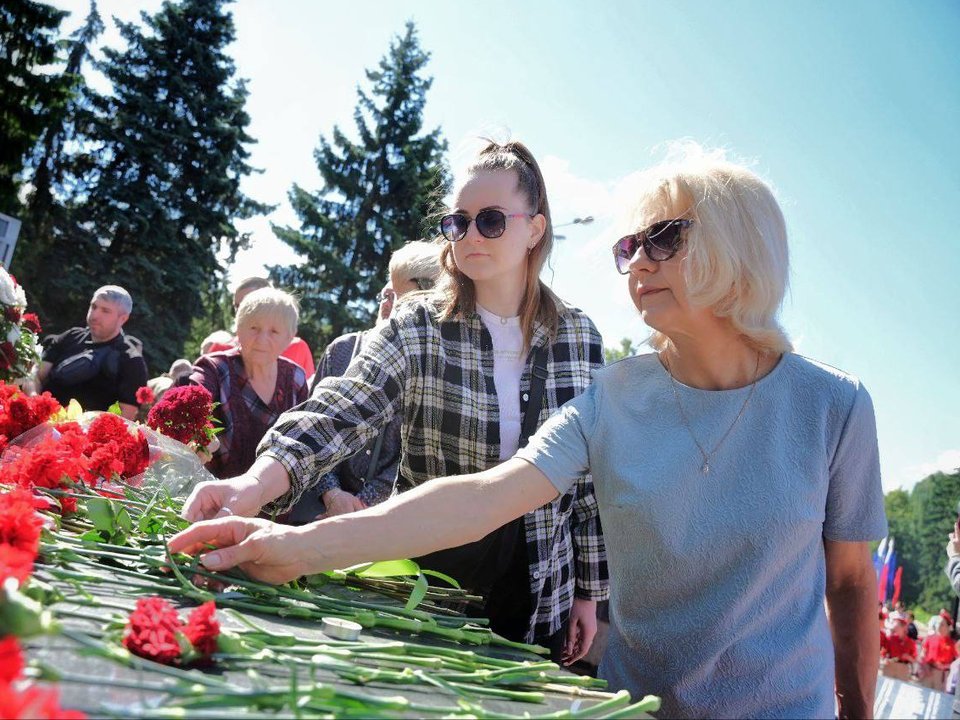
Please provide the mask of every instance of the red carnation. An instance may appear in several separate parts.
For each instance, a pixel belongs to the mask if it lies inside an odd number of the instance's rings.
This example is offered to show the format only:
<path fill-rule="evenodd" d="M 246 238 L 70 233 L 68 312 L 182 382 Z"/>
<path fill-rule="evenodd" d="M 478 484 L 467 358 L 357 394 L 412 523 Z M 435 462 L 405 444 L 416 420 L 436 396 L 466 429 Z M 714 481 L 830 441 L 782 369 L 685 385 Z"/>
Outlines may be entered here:
<path fill-rule="evenodd" d="M 20 488 L 16 488 L 10 492 L 0 494 L 0 543 L 8 545 L 36 556 L 38 549 L 41 530 L 43 522 L 41 517 L 35 512 L 36 503 L 31 492 Z"/>
<path fill-rule="evenodd" d="M 220 625 L 215 616 L 216 610 L 215 603 L 211 601 L 201 605 L 192 611 L 183 630 L 184 634 L 198 652 L 206 656 L 217 652 L 217 639 L 220 632 Z"/>
<path fill-rule="evenodd" d="M 61 410 L 61 404 L 48 392 L 35 396 L 28 396 L 21 392 L 16 386 L 0 383 L 0 435 L 4 435 L 9 439 L 15 438 L 25 432 L 46 422 L 52 415 Z"/>
<path fill-rule="evenodd" d="M 149 464 L 149 445 L 143 432 L 137 428 L 135 434 L 131 433 L 128 424 L 120 417 L 111 413 L 103 413 L 95 418 L 88 429 L 86 435 L 88 443 L 83 453 L 91 458 L 91 479 L 96 479 L 96 472 L 100 472 L 99 478 L 110 479 L 115 472 L 127 480 L 143 473 Z M 116 463 L 106 459 L 109 454 Z"/>
<path fill-rule="evenodd" d="M 98 480 L 112 480 L 115 475 L 123 476 L 124 471 L 124 464 L 120 454 L 120 445 L 113 440 L 95 447 L 89 456 L 89 463 L 87 477 L 92 484 L 96 485 Z"/>
<path fill-rule="evenodd" d="M 82 482 L 86 479 L 89 460 L 83 456 L 77 447 L 66 440 L 67 435 L 60 438 L 52 437 L 45 438 L 30 448 L 16 448 L 16 455 L 11 448 L 7 451 L 8 460 L 0 469 L 0 483 L 17 485 L 26 489 L 37 487 L 56 489 L 69 488 L 72 482 Z M 76 498 L 66 496 L 58 498 L 63 512 L 74 512 L 76 508 Z"/>
<path fill-rule="evenodd" d="M 4 310 L 4 318 L 8 321 L 14 323 L 19 323 L 21 319 L 21 312 L 18 308 L 11 306 L 7 306 Z"/>
<path fill-rule="evenodd" d="M 19 584 L 23 584 L 29 577 L 32 571 L 35 553 L 27 552 L 6 544 L 0 544 L 0 585 L 11 577 L 16 578 Z M 0 717 L 5 717 L 1 711 Z"/>
<path fill-rule="evenodd" d="M 0 641 L 0 684 L 12 682 L 21 676 L 23 668 L 23 659 L 18 640 L 16 636 L 11 635 Z"/>
<path fill-rule="evenodd" d="M 206 429 L 213 427 L 211 420 L 213 409 L 212 396 L 206 388 L 196 385 L 189 385 L 173 388 L 166 392 L 160 402 L 153 406 L 148 416 L 147 422 L 148 426 L 167 436 L 186 444 L 192 441 L 205 445 L 207 441 Z"/>
<path fill-rule="evenodd" d="M 131 613 L 123 643 L 126 648 L 135 655 L 164 664 L 173 664 L 180 656 L 181 650 L 177 635 L 178 631 L 182 630 L 182 625 L 173 607 L 165 600 L 158 597 L 138 598 L 136 609 Z"/>
<path fill-rule="evenodd" d="M 66 710 L 60 706 L 57 689 L 42 689 L 33 685 L 20 692 L 13 685 L 0 682 L 0 717 L 15 720 L 27 719 L 60 720 L 81 720 L 87 717 L 84 713 L 76 710 Z"/>
<path fill-rule="evenodd" d="M 17 360 L 17 356 L 15 348 L 12 343 L 5 341 L 0 344 L 0 369 L 9 369 Z"/>
<path fill-rule="evenodd" d="M 41 327 L 38 316 L 33 313 L 25 313 L 22 318 L 22 327 L 27 330 L 37 335 L 41 334 Z"/>
<path fill-rule="evenodd" d="M 143 386 L 137 390 L 136 395 L 137 404 L 148 405 L 155 403 L 155 395 L 153 390 L 148 386 Z"/>

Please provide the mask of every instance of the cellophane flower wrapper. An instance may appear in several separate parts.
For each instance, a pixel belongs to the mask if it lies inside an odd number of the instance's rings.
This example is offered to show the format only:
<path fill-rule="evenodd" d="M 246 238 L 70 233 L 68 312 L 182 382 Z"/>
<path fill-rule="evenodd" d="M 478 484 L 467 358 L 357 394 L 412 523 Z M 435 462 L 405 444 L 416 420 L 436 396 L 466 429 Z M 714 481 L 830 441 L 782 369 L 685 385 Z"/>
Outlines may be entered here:
<path fill-rule="evenodd" d="M 161 486 L 173 497 L 186 497 L 197 483 L 215 479 L 192 450 L 184 444 L 163 435 L 147 427 L 117 416 L 125 424 L 130 433 L 141 432 L 146 438 L 149 448 L 149 465 L 143 473 L 124 480 L 129 485 L 151 490 Z M 22 450 L 32 448 L 45 440 L 62 437 L 60 431 L 52 424 L 45 424 L 27 431 L 10 441 L 0 460 L 0 469 L 12 462 Z M 86 432 L 97 417 L 106 414 L 99 412 L 85 412 L 76 420 Z M 98 485 L 98 489 L 122 495 L 122 487 L 110 481 L 105 481 Z"/>

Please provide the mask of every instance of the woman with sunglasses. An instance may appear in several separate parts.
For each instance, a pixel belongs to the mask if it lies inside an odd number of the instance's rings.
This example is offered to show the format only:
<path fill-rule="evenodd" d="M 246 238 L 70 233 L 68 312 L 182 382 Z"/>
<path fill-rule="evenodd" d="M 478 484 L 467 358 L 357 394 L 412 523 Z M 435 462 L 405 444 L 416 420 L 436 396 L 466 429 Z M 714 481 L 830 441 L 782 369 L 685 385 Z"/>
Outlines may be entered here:
<path fill-rule="evenodd" d="M 777 319 L 789 273 L 784 219 L 770 189 L 752 172 L 709 154 L 692 152 L 683 161 L 648 172 L 625 222 L 630 231 L 614 248 L 617 271 L 627 275 L 627 291 L 653 335 L 654 352 L 622 360 L 597 373 L 591 386 L 550 419 L 514 458 L 485 472 L 430 482 L 375 509 L 314 525 L 295 538 L 259 520 L 220 520 L 190 528 L 171 541 L 171 549 L 207 552 L 198 542 L 220 545 L 203 560 L 218 569 L 239 565 L 255 576 L 277 582 L 302 574 L 398 555 L 419 554 L 472 539 L 566 492 L 574 478 L 592 472 L 606 539 L 611 581 L 610 634 L 600 671 L 613 688 L 663 697 L 663 717 L 835 717 L 835 696 L 841 717 L 871 717 L 879 650 L 874 620 L 877 584 L 866 542 L 886 535 L 874 413 L 868 393 L 854 377 L 794 353 Z M 416 532 L 429 522 L 430 534 Z"/>
<path fill-rule="evenodd" d="M 185 517 L 195 521 L 227 514 L 254 516 L 265 506 L 282 512 L 341 461 L 363 450 L 384 425 L 401 416 L 401 456 L 397 487 L 402 491 L 446 475 L 482 472 L 512 457 L 528 436 L 564 403 L 582 393 L 603 361 L 602 341 L 590 319 L 563 304 L 538 277 L 552 249 L 551 217 L 543 178 L 536 160 L 521 143 L 489 144 L 481 151 L 454 197 L 456 207 L 439 222 L 446 242 L 439 256 L 443 270 L 435 290 L 402 304 L 371 335 L 342 378 L 323 378 L 308 401 L 282 416 L 260 446 L 258 461 L 249 473 L 229 481 L 199 485 L 185 505 Z M 592 483 L 585 473 L 564 492 L 476 536 L 444 547 L 465 546 L 419 559 L 422 566 L 452 574 L 463 586 L 484 592 L 492 628 L 508 638 L 550 646 L 555 657 L 569 664 L 586 654 L 596 630 L 596 602 L 607 598 L 607 573 L 604 546 Z M 434 533 L 434 523 L 469 522 L 469 508 L 455 518 L 425 518 L 413 532 L 425 539 Z"/>

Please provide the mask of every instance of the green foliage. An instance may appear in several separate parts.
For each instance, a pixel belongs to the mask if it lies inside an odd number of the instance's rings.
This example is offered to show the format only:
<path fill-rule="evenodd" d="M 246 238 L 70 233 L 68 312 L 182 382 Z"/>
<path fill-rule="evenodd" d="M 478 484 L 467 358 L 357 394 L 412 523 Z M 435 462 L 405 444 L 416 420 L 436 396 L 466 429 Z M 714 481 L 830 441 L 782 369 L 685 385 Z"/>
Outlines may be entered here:
<path fill-rule="evenodd" d="M 232 257 L 247 241 L 234 227 L 234 222 L 269 210 L 240 192 L 241 177 L 252 172 L 245 146 L 254 141 L 245 131 L 250 121 L 244 107 L 248 93 L 243 81 L 234 81 L 234 64 L 224 50 L 234 39 L 233 17 L 223 9 L 224 0 L 184 0 L 178 3 L 165 3 L 155 16 L 142 15 L 144 27 L 128 23 L 117 23 L 127 46 L 125 50 L 107 49 L 99 68 L 111 83 L 113 95 L 92 97 L 91 137 L 95 142 L 90 177 L 95 180 L 82 210 L 100 232 L 102 281 L 125 285 L 134 297 L 135 309 L 127 328 L 145 340 L 145 356 L 155 366 L 165 366 L 180 354 L 193 317 L 203 310 L 203 294 L 219 271 L 217 252 L 224 248 Z"/>
<path fill-rule="evenodd" d="M 199 357 L 203 340 L 213 332 L 219 330 L 230 331 L 234 318 L 232 301 L 233 297 L 227 285 L 225 277 L 220 277 L 219 283 L 206 289 L 203 296 L 201 313 L 192 319 L 188 336 L 184 344 L 183 356 L 192 362 Z"/>
<path fill-rule="evenodd" d="M 915 486 L 911 492 L 896 490 L 885 495 L 885 505 L 890 535 L 894 537 L 899 566 L 903 568 L 901 587 L 901 599 L 908 605 L 932 614 L 938 613 L 941 608 L 952 609 L 955 595 L 944 572 L 946 561 L 945 548 L 948 536 L 957 520 L 957 502 L 960 498 L 960 470 L 951 474 L 939 472 L 927 477 Z"/>
<path fill-rule="evenodd" d="M 62 20 L 70 13 L 33 0 L 10 0 L 0 4 L 0 140 L 0 212 L 19 216 L 21 208 L 18 196 L 25 157 L 32 149 L 57 112 L 69 99 L 73 83 L 72 79 L 61 74 L 47 72 L 50 66 L 62 61 L 62 47 L 56 36 Z"/>
<path fill-rule="evenodd" d="M 98 285 L 96 260 L 101 250 L 94 229 L 85 223 L 84 216 L 76 211 L 76 205 L 85 188 L 74 180 L 83 175 L 76 153 L 67 152 L 66 147 L 83 142 L 82 120 L 88 109 L 87 95 L 82 72 L 90 52 L 90 45 L 102 32 L 104 27 L 95 2 L 91 2 L 90 10 L 83 24 L 66 43 L 67 61 L 61 75 L 61 83 L 72 87 L 72 94 L 66 103 L 47 109 L 49 121 L 33 152 L 25 172 L 33 187 L 21 216 L 23 222 L 13 266 L 26 291 L 30 308 L 40 316 L 47 332 L 62 330 L 81 321 L 91 292 Z"/>
<path fill-rule="evenodd" d="M 183 0 L 165 3 L 155 15 L 142 14 L 142 24 L 117 23 L 126 47 L 105 49 L 103 61 L 94 64 L 110 83 L 112 93 L 101 95 L 88 86 L 52 135 L 35 153 L 37 173 L 36 214 L 28 234 L 48 239 L 17 260 L 16 269 L 29 289 L 48 333 L 80 323 L 93 288 L 110 282 L 127 287 L 134 299 L 134 312 L 125 329 L 143 340 L 147 364 L 162 369 L 181 354 L 195 317 L 209 315 L 207 297 L 223 284 L 218 252 L 231 258 L 248 240 L 236 230 L 234 222 L 270 210 L 241 193 L 241 178 L 255 171 L 247 162 L 251 140 L 246 130 L 250 120 L 244 108 L 248 93 L 225 49 L 234 39 L 233 17 L 223 9 L 227 0 Z M 69 55 L 78 70 L 86 54 L 86 45 L 102 28 L 94 6 Z M 74 154 L 65 157 L 62 149 L 67 139 Z M 45 208 L 41 191 L 46 181 L 49 190 Z"/>
<path fill-rule="evenodd" d="M 633 356 L 638 352 L 639 348 L 633 344 L 632 340 L 628 338 L 622 338 L 621 343 L 621 347 L 618 349 L 608 347 L 604 349 L 605 357 L 605 363 L 610 364 L 626 357 Z"/>
<path fill-rule="evenodd" d="M 367 328 L 374 322 L 376 307 L 375 297 L 387 279 L 390 254 L 406 242 L 424 237 L 430 211 L 449 186 L 449 173 L 443 157 L 447 147 L 438 128 L 421 135 L 423 110 L 432 79 L 421 76 L 430 56 L 420 48 L 413 23 L 407 23 L 405 35 L 395 38 L 377 70 L 368 70 L 365 75 L 372 86 L 370 94 L 358 89 L 359 102 L 354 115 L 359 142 L 352 141 L 336 126 L 330 142 L 322 136 L 315 157 L 324 187 L 314 194 L 294 184 L 288 197 L 301 222 L 298 229 L 274 226 L 274 233 L 305 260 L 301 265 L 270 267 L 270 275 L 277 285 L 295 292 L 301 297 L 300 335 L 318 352 L 334 338 L 346 332 Z"/>

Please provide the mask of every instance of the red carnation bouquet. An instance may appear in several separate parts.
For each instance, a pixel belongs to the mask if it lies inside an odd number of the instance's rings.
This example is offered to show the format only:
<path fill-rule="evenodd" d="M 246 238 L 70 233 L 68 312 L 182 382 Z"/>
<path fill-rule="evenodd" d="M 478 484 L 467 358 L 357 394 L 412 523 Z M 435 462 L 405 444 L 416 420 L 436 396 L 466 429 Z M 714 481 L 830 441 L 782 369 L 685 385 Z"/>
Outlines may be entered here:
<path fill-rule="evenodd" d="M 1 456 L 9 441 L 36 427 L 45 423 L 62 409 L 58 401 L 48 392 L 34 396 L 27 396 L 16 386 L 0 382 L 0 454 Z"/>
<path fill-rule="evenodd" d="M 150 411 L 146 422 L 149 427 L 183 444 L 204 447 L 210 444 L 220 429 L 215 427 L 213 413 L 215 406 L 211 394 L 206 388 L 196 385 L 188 385 L 169 389 Z"/>

